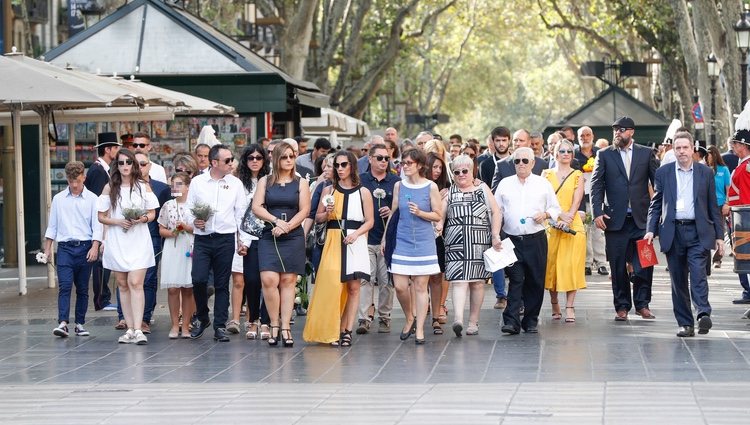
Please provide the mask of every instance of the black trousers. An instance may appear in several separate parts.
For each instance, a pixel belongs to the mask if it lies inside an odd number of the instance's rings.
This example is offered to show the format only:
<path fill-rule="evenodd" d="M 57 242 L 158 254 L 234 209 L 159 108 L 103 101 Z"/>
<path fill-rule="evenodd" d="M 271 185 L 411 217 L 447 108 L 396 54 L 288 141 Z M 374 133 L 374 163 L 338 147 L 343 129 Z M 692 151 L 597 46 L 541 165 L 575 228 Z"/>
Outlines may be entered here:
<path fill-rule="evenodd" d="M 110 270 L 103 268 L 101 257 L 97 261 L 92 264 L 92 278 L 93 298 L 95 310 L 98 311 L 110 304 L 111 296 L 111 292 L 108 284 L 110 277 Z"/>
<path fill-rule="evenodd" d="M 243 257 L 244 292 L 248 309 L 250 314 L 250 321 L 255 322 L 260 318 L 261 324 L 270 324 L 270 319 L 266 308 L 262 298 L 262 284 L 260 274 L 258 255 L 258 245 L 257 240 L 252 242 L 248 250 L 247 255 Z"/>
<path fill-rule="evenodd" d="M 228 319 L 229 299 L 229 288 L 228 288 L 235 245 L 234 234 L 223 234 L 213 233 L 209 235 L 195 235 L 193 255 L 192 282 L 198 320 L 207 324 L 209 320 L 209 314 L 207 290 L 207 285 L 210 269 L 213 273 L 215 291 L 214 298 L 214 329 L 224 328 Z"/>
<path fill-rule="evenodd" d="M 636 241 L 643 238 L 646 230 L 638 228 L 631 217 L 627 217 L 623 226 L 619 231 L 605 231 L 607 257 L 609 261 L 612 279 L 613 303 L 616 311 L 624 310 L 629 311 L 635 303 L 636 310 L 648 307 L 651 299 L 653 267 L 642 268 L 637 254 Z M 633 274 L 629 275 L 626 268 L 626 263 L 631 263 L 633 270 Z M 631 282 L 633 287 L 631 296 Z"/>
<path fill-rule="evenodd" d="M 519 260 L 506 269 L 509 279 L 507 306 L 503 313 L 503 320 L 505 325 L 510 325 L 517 329 L 521 328 L 525 330 L 531 327 L 536 327 L 544 296 L 544 285 L 546 274 L 546 265 L 548 246 L 545 230 L 531 235 L 518 236 L 508 235 L 515 246 L 514 252 Z M 521 321 L 519 312 L 523 305 L 526 313 Z"/>

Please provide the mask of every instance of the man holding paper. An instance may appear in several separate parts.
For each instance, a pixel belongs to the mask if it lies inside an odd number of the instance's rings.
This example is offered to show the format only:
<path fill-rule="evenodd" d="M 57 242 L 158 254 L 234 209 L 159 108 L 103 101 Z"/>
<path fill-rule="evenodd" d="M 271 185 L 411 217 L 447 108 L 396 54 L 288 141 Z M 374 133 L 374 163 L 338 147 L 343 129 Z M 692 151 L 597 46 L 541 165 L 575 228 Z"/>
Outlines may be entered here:
<path fill-rule="evenodd" d="M 535 159 L 532 148 L 522 147 L 516 150 L 513 157 L 516 174 L 505 178 L 499 183 L 495 193 L 503 218 L 502 232 L 515 244 L 515 253 L 518 259 L 507 271 L 509 277 L 508 306 L 503 313 L 504 324 L 501 328 L 502 333 L 519 334 L 521 329 L 528 333 L 538 333 L 538 317 L 543 301 L 548 246 L 544 223 L 551 218 L 556 221 L 561 211 L 559 203 L 552 187 L 546 179 L 532 173 Z M 523 321 L 519 318 L 521 305 L 526 306 Z"/>
<path fill-rule="evenodd" d="M 721 213 L 717 205 L 713 172 L 710 168 L 692 160 L 693 138 L 689 132 L 679 132 L 674 136 L 673 147 L 677 161 L 658 168 L 655 177 L 655 193 L 648 212 L 647 231 L 644 237 L 650 244 L 658 233 L 662 252 L 666 253 L 671 282 L 673 309 L 679 328 L 676 336 L 681 337 L 694 337 L 694 322 L 691 306 L 691 298 L 696 307 L 699 334 L 706 334 L 712 326 L 710 315 L 711 307 L 708 301 L 708 285 L 706 271 L 711 249 L 716 249 L 722 256 L 724 245 Z"/>

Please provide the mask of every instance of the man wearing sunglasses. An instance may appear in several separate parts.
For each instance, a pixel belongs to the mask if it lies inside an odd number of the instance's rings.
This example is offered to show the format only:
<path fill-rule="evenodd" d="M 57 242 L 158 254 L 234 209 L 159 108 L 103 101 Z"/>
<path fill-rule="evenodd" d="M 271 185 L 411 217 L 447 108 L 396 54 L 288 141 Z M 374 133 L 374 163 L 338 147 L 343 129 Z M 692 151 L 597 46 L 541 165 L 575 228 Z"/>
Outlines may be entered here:
<path fill-rule="evenodd" d="M 591 180 L 591 200 L 596 226 L 605 231 L 606 254 L 610 264 L 616 321 L 626 321 L 630 310 L 634 304 L 637 314 L 646 320 L 655 318 L 650 309 L 653 267 L 641 268 L 637 253 L 636 241 L 643 238 L 646 232 L 646 220 L 650 202 L 649 183 L 653 184 L 658 163 L 653 150 L 636 144 L 633 138 L 635 131 L 634 121 L 628 117 L 622 117 L 613 122 L 613 146 L 598 152 Z M 627 264 L 631 264 L 634 272 L 628 273 Z"/>
<path fill-rule="evenodd" d="M 116 133 L 112 132 L 99 133 L 97 137 L 98 143 L 95 147 L 98 155 L 97 161 L 92 164 L 85 177 L 84 186 L 98 197 L 102 193 L 103 189 L 109 182 L 110 174 L 110 164 L 114 161 L 121 146 L 118 142 Z M 110 271 L 103 267 L 100 255 L 92 267 L 92 285 L 95 310 L 113 311 L 117 309 L 116 305 L 111 304 L 111 292 L 108 284 L 110 277 Z"/>
<path fill-rule="evenodd" d="M 505 178 L 516 174 L 516 168 L 512 161 L 512 156 L 508 156 L 505 158 L 496 162 L 494 175 L 492 179 L 491 186 L 494 192 L 501 180 Z M 530 143 L 530 133 L 524 129 L 518 129 L 513 135 L 512 142 L 515 149 L 523 147 L 531 148 Z M 540 176 L 543 170 L 548 168 L 548 162 L 541 158 L 534 156 L 533 167 L 531 171 L 534 174 Z"/>
<path fill-rule="evenodd" d="M 134 135 L 133 141 L 131 145 L 135 153 L 144 153 L 148 158 L 152 149 L 150 137 L 147 133 L 139 132 Z M 166 173 L 164 167 L 156 163 L 152 162 L 148 159 L 151 164 L 151 169 L 149 175 L 152 179 L 159 181 L 166 184 L 167 180 Z"/>

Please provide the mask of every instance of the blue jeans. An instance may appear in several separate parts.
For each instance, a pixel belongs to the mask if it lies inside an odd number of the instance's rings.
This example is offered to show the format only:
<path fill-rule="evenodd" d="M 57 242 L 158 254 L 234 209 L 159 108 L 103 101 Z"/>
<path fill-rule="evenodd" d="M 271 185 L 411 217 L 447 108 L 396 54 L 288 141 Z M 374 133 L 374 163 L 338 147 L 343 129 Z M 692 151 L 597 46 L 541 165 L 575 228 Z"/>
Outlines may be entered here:
<path fill-rule="evenodd" d="M 152 243 L 155 256 L 155 265 L 147 269 L 144 279 L 144 285 L 143 283 L 145 301 L 143 318 L 143 322 L 148 323 L 151 321 L 152 316 L 156 303 L 156 295 L 158 288 L 158 268 L 161 256 L 161 238 L 152 238 Z M 117 305 L 118 319 L 120 320 L 124 320 L 120 300 L 119 287 L 116 292 L 118 307 Z"/>
<path fill-rule="evenodd" d="M 493 285 L 497 298 L 507 298 L 506 290 L 505 285 L 505 276 L 504 269 L 502 268 L 492 274 Z"/>
<path fill-rule="evenodd" d="M 739 280 L 741 285 L 743 289 L 742 295 L 742 299 L 750 299 L 750 283 L 748 279 L 748 274 L 739 274 Z"/>
<path fill-rule="evenodd" d="M 57 263 L 57 270 L 59 283 L 58 302 L 58 322 L 64 321 L 69 323 L 70 304 L 72 287 L 75 283 L 76 291 L 75 323 L 84 325 L 88 302 L 88 284 L 91 273 L 92 264 L 87 261 L 86 256 L 92 245 L 91 241 L 82 242 L 58 242 Z"/>

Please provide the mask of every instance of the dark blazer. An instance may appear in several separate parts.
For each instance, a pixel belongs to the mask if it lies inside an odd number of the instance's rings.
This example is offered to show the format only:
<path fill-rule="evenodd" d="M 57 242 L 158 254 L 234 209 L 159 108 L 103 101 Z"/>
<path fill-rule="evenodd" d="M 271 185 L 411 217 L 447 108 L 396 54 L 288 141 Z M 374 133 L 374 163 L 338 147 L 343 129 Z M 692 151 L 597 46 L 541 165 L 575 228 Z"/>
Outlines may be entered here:
<path fill-rule="evenodd" d="M 739 161 L 739 159 L 735 153 L 731 151 L 729 151 L 722 154 L 722 158 L 729 170 L 731 174 L 737 166 Z"/>
<path fill-rule="evenodd" d="M 610 218 L 607 222 L 607 231 L 619 231 L 623 226 L 627 215 L 628 203 L 630 203 L 634 222 L 638 228 L 645 229 L 650 199 L 648 184 L 653 183 L 658 162 L 652 149 L 633 143 L 633 149 L 631 163 L 630 181 L 628 180 L 623 161 L 618 148 L 614 145 L 598 151 L 596 164 L 592 174 L 591 200 L 594 218 L 606 213 Z M 604 204 L 605 194 L 609 205 Z"/>
<path fill-rule="evenodd" d="M 495 164 L 497 160 L 494 155 L 490 155 L 479 162 L 479 178 L 489 186 L 487 187 L 492 187 L 491 185 L 495 171 Z"/>
<path fill-rule="evenodd" d="M 93 163 L 86 174 L 84 185 L 88 190 L 99 196 L 102 192 L 104 187 L 109 183 L 110 179 L 109 175 L 98 161 Z"/>
<path fill-rule="evenodd" d="M 491 185 L 493 193 L 497 187 L 497 186 L 502 179 L 516 174 L 515 167 L 513 163 L 513 156 L 511 155 L 495 163 L 495 170 Z M 541 175 L 542 171 L 548 168 L 548 165 L 547 161 L 539 157 L 535 157 L 535 161 L 532 173 L 536 175 Z"/>
<path fill-rule="evenodd" d="M 674 221 L 676 213 L 677 190 L 676 175 L 676 163 L 670 163 L 661 167 L 656 171 L 654 187 L 655 193 L 649 208 L 648 217 L 647 231 L 659 236 L 661 251 L 665 253 L 669 251 L 673 244 L 676 228 Z M 699 163 L 693 163 L 693 191 L 695 219 L 700 243 L 707 250 L 714 249 L 716 240 L 723 239 L 723 230 L 721 213 L 717 204 L 713 171 L 708 167 Z"/>

